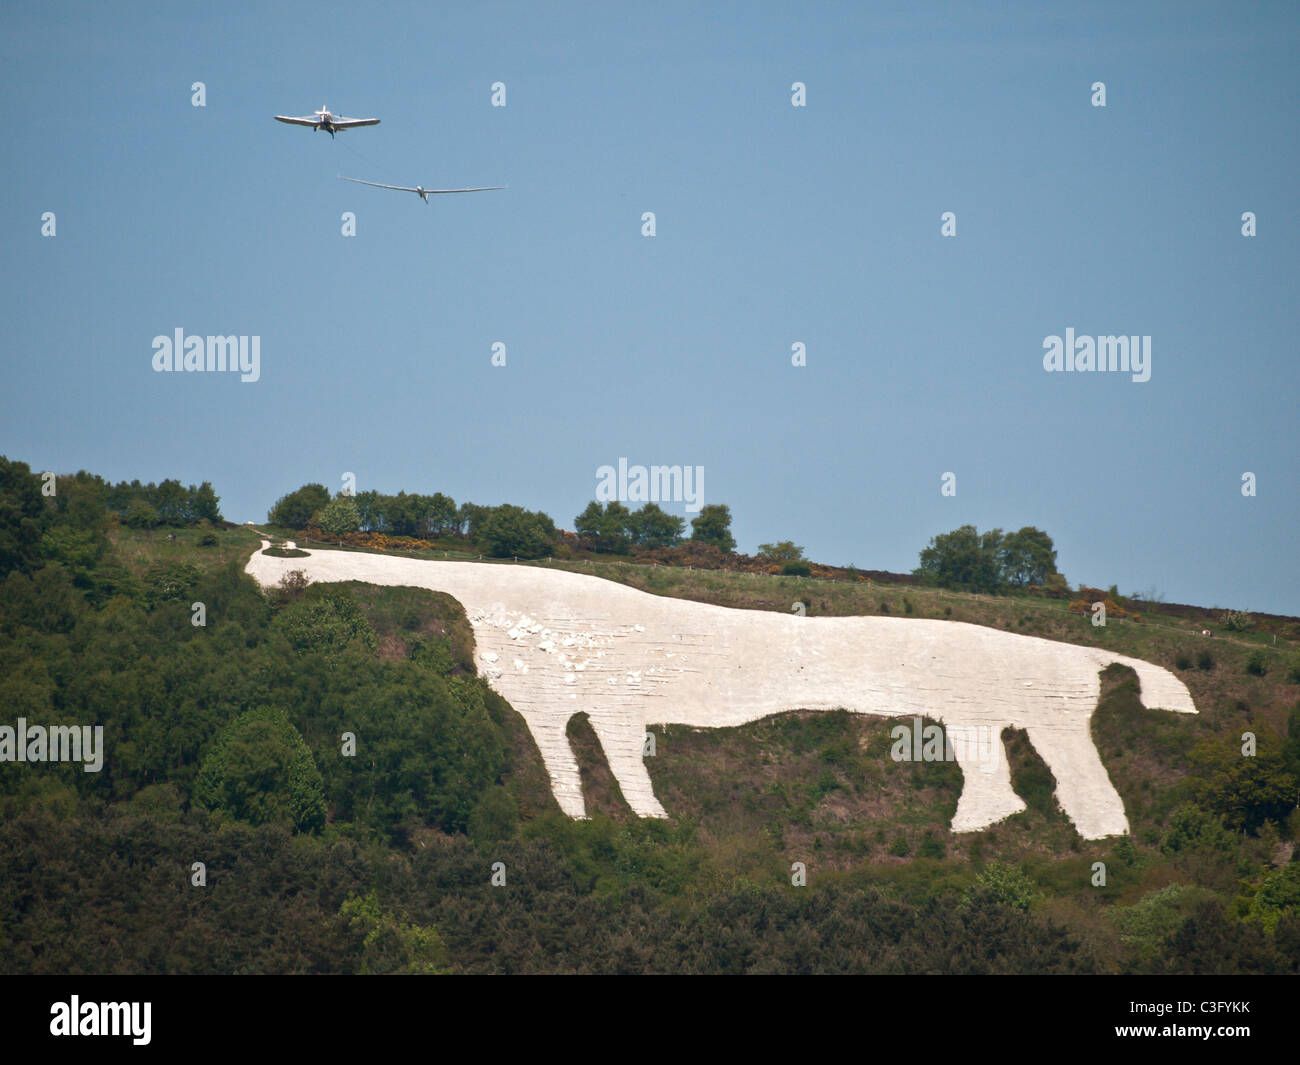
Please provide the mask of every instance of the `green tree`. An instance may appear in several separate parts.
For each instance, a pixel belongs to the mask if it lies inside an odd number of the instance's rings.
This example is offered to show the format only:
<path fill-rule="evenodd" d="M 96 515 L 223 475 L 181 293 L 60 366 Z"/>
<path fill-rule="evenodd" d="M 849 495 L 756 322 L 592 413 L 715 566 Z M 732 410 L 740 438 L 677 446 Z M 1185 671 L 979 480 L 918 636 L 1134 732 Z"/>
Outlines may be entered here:
<path fill-rule="evenodd" d="M 1267 821 L 1281 822 L 1295 806 L 1297 783 L 1295 776 L 1290 772 L 1281 741 L 1270 733 L 1258 732 L 1257 751 L 1252 757 L 1242 753 L 1240 740 L 1208 738 L 1191 750 L 1190 759 L 1193 769 L 1191 784 L 1193 796 L 1199 805 L 1217 814 L 1229 829 L 1255 833 Z"/>
<path fill-rule="evenodd" d="M 296 529 L 304 529 L 313 515 L 327 505 L 330 500 L 330 493 L 326 487 L 317 483 L 310 483 L 280 498 L 268 513 L 268 520 L 270 524 Z"/>
<path fill-rule="evenodd" d="M 192 519 L 192 495 L 178 480 L 166 479 L 157 486 L 154 503 L 158 513 L 161 524 L 174 527 L 188 525 Z"/>
<path fill-rule="evenodd" d="M 1233 834 L 1225 829 L 1221 820 L 1217 815 L 1192 804 L 1184 804 L 1174 809 L 1170 814 L 1161 848 L 1167 854 L 1177 854 L 1190 851 L 1227 851 L 1233 849 L 1235 842 Z"/>
<path fill-rule="evenodd" d="M 602 504 L 593 500 L 575 520 L 575 531 L 582 537 L 590 541 L 594 550 L 622 554 L 627 552 L 633 540 L 631 529 L 632 515 L 624 504 L 616 500 Z"/>
<path fill-rule="evenodd" d="M 486 789 L 469 817 L 468 833 L 475 841 L 492 843 L 511 838 L 515 833 L 518 820 L 518 808 L 515 799 L 505 787 L 497 786 Z"/>
<path fill-rule="evenodd" d="M 805 560 L 804 548 L 795 544 L 791 541 L 783 541 L 774 544 L 770 543 L 760 544 L 758 548 L 758 557 L 775 562 L 782 562 L 801 561 Z"/>
<path fill-rule="evenodd" d="M 493 508 L 475 504 L 471 502 L 464 502 L 457 509 L 457 523 L 462 535 L 471 540 L 477 540 L 482 523 Z"/>
<path fill-rule="evenodd" d="M 1258 889 L 1247 901 L 1245 919 L 1260 924 L 1271 934 L 1275 931 L 1279 920 L 1284 917 L 1300 918 L 1300 863 L 1293 861 L 1279 869 L 1266 874 Z"/>
<path fill-rule="evenodd" d="M 1057 553 L 1050 537 L 1044 532 L 1034 527 L 1024 527 L 1014 533 L 1010 533 L 1003 539 L 1001 547 L 1002 578 L 1006 583 L 1020 587 L 1031 585 L 1043 586 L 1049 574 L 1055 572 Z"/>
<path fill-rule="evenodd" d="M 322 778 L 313 758 L 298 732 L 280 710 L 264 706 L 242 713 L 218 735 L 202 764 L 193 792 L 194 803 L 204 808 L 223 811 L 230 816 L 254 824 L 288 821 L 299 831 L 312 831 L 324 825 L 325 809 Z"/>
<path fill-rule="evenodd" d="M 691 521 L 692 533 L 691 539 L 698 542 L 712 544 L 728 552 L 735 551 L 736 543 L 730 531 L 731 515 L 728 505 L 723 504 L 710 504 L 704 506 L 698 516 Z"/>
<path fill-rule="evenodd" d="M 972 591 L 995 592 L 1000 589 L 1002 568 L 1001 549 L 1003 537 L 1000 528 L 980 534 L 973 525 L 965 525 L 951 532 L 935 536 L 920 554 L 920 565 L 914 572 L 928 581 L 943 587 Z"/>
<path fill-rule="evenodd" d="M 627 525 L 632 542 L 639 546 L 647 548 L 664 548 L 676 546 L 681 540 L 685 526 L 685 519 L 667 513 L 654 502 L 644 504 L 639 510 L 630 515 Z"/>
<path fill-rule="evenodd" d="M 156 527 L 161 523 L 156 509 L 146 499 L 138 498 L 130 501 L 127 508 L 124 520 L 127 526 L 134 529 L 151 529 Z"/>
<path fill-rule="evenodd" d="M 1042 894 L 1031 879 L 1015 866 L 999 862 L 993 862 L 977 875 L 975 885 L 967 895 L 968 901 L 974 901 L 982 894 L 1017 910 L 1028 911 Z"/>
<path fill-rule="evenodd" d="M 219 508 L 219 499 L 216 495 L 209 481 L 204 481 L 194 492 L 192 507 L 195 521 L 207 519 L 214 524 L 223 521 Z"/>
<path fill-rule="evenodd" d="M 453 499 L 441 493 L 437 493 L 428 498 L 422 510 L 422 515 L 417 525 L 418 535 L 434 538 L 442 537 L 458 531 L 459 525 L 457 507 Z"/>
<path fill-rule="evenodd" d="M 41 479 L 30 471 L 26 463 L 11 461 L 0 455 L 0 578 L 11 571 L 29 572 L 41 565 L 40 542 L 47 519 L 45 501 L 41 493 Z"/>
<path fill-rule="evenodd" d="M 340 913 L 354 933 L 362 934 L 362 958 L 359 970 L 360 975 L 442 975 L 449 972 L 446 946 L 436 929 L 402 921 L 381 907 L 376 893 L 372 890 L 364 896 L 351 896 L 342 905 Z"/>
<path fill-rule="evenodd" d="M 378 641 L 373 627 L 351 595 L 345 589 L 324 587 L 285 608 L 275 621 L 274 627 L 285 636 L 293 650 L 300 656 L 314 653 L 335 659 L 353 644 L 364 651 L 374 652 Z"/>
<path fill-rule="evenodd" d="M 505 504 L 491 509 L 482 522 L 477 539 L 491 557 L 540 558 L 548 553 L 555 537 L 555 527 L 550 518 L 542 512 L 531 512 L 511 504 Z"/>
<path fill-rule="evenodd" d="M 357 530 L 360 525 L 360 518 L 357 506 L 352 497 L 340 494 L 323 507 L 320 513 L 319 526 L 325 533 L 335 537 L 340 537 Z"/>

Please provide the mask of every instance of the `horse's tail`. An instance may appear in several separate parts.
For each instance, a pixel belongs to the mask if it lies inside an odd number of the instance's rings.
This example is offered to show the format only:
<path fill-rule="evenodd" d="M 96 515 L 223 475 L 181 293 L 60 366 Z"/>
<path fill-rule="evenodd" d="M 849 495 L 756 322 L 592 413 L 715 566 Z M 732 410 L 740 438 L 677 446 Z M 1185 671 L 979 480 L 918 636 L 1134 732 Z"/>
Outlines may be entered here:
<path fill-rule="evenodd" d="M 1116 663 L 1132 668 L 1138 677 L 1143 705 L 1150 709 L 1158 708 L 1181 713 L 1198 713 L 1191 695 L 1183 682 L 1171 671 L 1147 661 L 1098 649 L 1095 653 L 1101 667 Z"/>

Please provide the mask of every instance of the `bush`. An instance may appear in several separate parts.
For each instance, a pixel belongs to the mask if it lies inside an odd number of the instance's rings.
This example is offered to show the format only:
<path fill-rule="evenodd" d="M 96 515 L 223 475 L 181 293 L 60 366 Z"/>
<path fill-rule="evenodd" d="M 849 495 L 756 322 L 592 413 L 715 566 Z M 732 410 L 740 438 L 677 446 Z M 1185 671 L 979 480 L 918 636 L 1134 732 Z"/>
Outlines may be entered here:
<path fill-rule="evenodd" d="M 1175 659 L 1175 665 L 1177 669 L 1182 670 L 1190 669 L 1192 665 L 1192 660 L 1187 654 L 1179 653 Z"/>
<path fill-rule="evenodd" d="M 187 599 L 190 590 L 199 582 L 200 576 L 198 569 L 189 563 L 179 562 L 160 562 L 152 565 L 146 573 L 144 584 L 146 600 L 151 607 L 161 602 L 182 601 Z"/>
<path fill-rule="evenodd" d="M 1257 650 L 1250 655 L 1246 664 L 1246 673 L 1257 676 L 1263 676 L 1268 672 L 1264 652 Z"/>
<path fill-rule="evenodd" d="M 946 847 L 942 841 L 935 838 L 928 830 L 918 850 L 918 855 L 924 858 L 943 859 L 946 855 Z"/>
<path fill-rule="evenodd" d="M 1195 805 L 1185 804 L 1175 809 L 1170 815 L 1161 846 L 1163 853 L 1171 855 L 1191 851 L 1227 851 L 1234 845 L 1235 841 L 1232 833 L 1226 829 L 1218 816 Z"/>
<path fill-rule="evenodd" d="M 1275 931 L 1280 918 L 1288 916 L 1300 918 L 1300 866 L 1294 862 L 1266 875 L 1259 888 L 1245 905 L 1245 920 L 1262 925 L 1271 935 Z"/>
<path fill-rule="evenodd" d="M 1149 893 L 1133 906 L 1115 908 L 1109 915 L 1123 943 L 1132 948 L 1143 958 L 1153 958 L 1159 953 L 1166 938 L 1181 925 L 1191 904 L 1207 895 L 1205 890 L 1174 883 Z"/>
<path fill-rule="evenodd" d="M 968 903 L 981 895 L 991 896 L 995 901 L 1026 913 L 1042 894 L 1031 879 L 1015 866 L 999 862 L 993 862 L 976 877 L 976 885 L 967 894 L 966 899 Z"/>
<path fill-rule="evenodd" d="M 1238 632 L 1249 631 L 1254 625 L 1253 616 L 1247 612 L 1227 610 L 1222 617 L 1222 626 L 1229 631 Z"/>
<path fill-rule="evenodd" d="M 301 598 L 305 592 L 310 582 L 304 570 L 289 570 L 279 580 L 279 590 L 284 598 L 294 600 Z"/>
<path fill-rule="evenodd" d="M 1228 829 L 1255 834 L 1267 821 L 1282 822 L 1295 806 L 1296 781 L 1281 743 L 1264 733 L 1260 738 L 1258 753 L 1252 757 L 1243 755 L 1237 740 L 1231 737 L 1205 739 L 1190 752 L 1191 774 L 1189 782 L 1193 799 L 1201 807 L 1216 814 Z"/>
<path fill-rule="evenodd" d="M 811 568 L 809 564 L 803 561 L 787 561 L 782 565 L 781 574 L 787 576 L 807 577 L 811 575 Z"/>
<path fill-rule="evenodd" d="M 198 546 L 203 547 L 213 547 L 218 546 L 218 538 L 214 533 L 208 532 L 200 536 L 197 542 Z"/>
<path fill-rule="evenodd" d="M 515 799 L 505 787 L 495 786 L 485 791 L 469 817 L 468 833 L 475 841 L 493 843 L 514 837 L 518 820 L 518 809 Z"/>
<path fill-rule="evenodd" d="M 312 483 L 303 486 L 297 490 L 280 498 L 268 513 L 268 520 L 270 524 L 299 529 L 305 528 L 311 516 L 328 504 L 330 500 L 330 493 L 323 485 Z"/>
<path fill-rule="evenodd" d="M 511 504 L 490 508 L 482 520 L 476 537 L 490 557 L 536 559 L 547 555 L 556 535 L 554 524 L 548 516 L 540 512 L 531 512 Z"/>
<path fill-rule="evenodd" d="M 300 657 L 313 652 L 334 657 L 354 642 L 365 650 L 373 652 L 378 643 L 375 631 L 361 609 L 345 589 L 330 588 L 323 590 L 313 598 L 307 598 L 286 608 L 274 623 Z"/>
<path fill-rule="evenodd" d="M 311 831 L 324 825 L 325 811 L 322 777 L 300 734 L 278 709 L 262 707 L 243 713 L 222 731 L 203 761 L 193 792 L 194 804 L 255 824 L 289 820 L 298 831 Z"/>
<path fill-rule="evenodd" d="M 1204 671 L 1208 671 L 1213 669 L 1215 664 L 1212 656 L 1209 651 L 1203 651 L 1198 656 L 1197 663 L 1198 668 Z"/>

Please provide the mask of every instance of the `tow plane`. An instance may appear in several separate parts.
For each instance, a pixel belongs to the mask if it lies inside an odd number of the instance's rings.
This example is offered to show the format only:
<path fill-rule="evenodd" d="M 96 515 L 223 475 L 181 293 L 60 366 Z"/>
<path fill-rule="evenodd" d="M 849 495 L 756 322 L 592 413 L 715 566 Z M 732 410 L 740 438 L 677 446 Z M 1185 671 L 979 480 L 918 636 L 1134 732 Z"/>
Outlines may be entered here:
<path fill-rule="evenodd" d="M 276 115 L 275 119 L 283 123 L 310 126 L 315 131 L 325 130 L 333 138 L 336 132 L 357 127 L 379 125 L 380 119 L 376 118 L 356 119 L 335 115 L 324 106 L 311 116 L 299 117 Z"/>
<path fill-rule="evenodd" d="M 389 190 L 413 192 L 420 196 L 425 203 L 430 203 L 428 196 L 436 194 L 443 194 L 499 190 L 507 188 L 503 186 L 447 189 L 426 189 L 421 186 L 407 187 L 390 185 L 371 182 L 339 175 L 341 179 L 356 183 Z"/>

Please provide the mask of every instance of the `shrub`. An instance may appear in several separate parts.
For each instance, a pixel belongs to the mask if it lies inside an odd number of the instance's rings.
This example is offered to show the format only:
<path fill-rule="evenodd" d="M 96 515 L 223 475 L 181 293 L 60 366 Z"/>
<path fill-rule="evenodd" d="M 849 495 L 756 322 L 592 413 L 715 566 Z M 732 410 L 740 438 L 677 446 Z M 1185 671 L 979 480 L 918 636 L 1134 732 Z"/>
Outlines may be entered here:
<path fill-rule="evenodd" d="M 976 877 L 976 884 L 967 894 L 966 899 L 968 903 L 980 895 L 989 895 L 996 901 L 1026 913 L 1042 894 L 1031 879 L 1015 866 L 999 862 L 993 862 Z"/>
<path fill-rule="evenodd" d="M 1256 676 L 1263 676 L 1268 672 L 1264 652 L 1256 650 L 1249 657 L 1245 668 L 1247 673 Z"/>
<path fill-rule="evenodd" d="M 1166 938 L 1182 924 L 1189 904 L 1205 896 L 1206 892 L 1182 884 L 1174 883 L 1149 893 L 1133 906 L 1115 908 L 1109 915 L 1119 934 L 1121 942 L 1137 951 L 1144 958 L 1154 957 L 1159 951 Z"/>
<path fill-rule="evenodd" d="M 284 635 L 299 656 L 317 652 L 333 658 L 354 642 L 365 650 L 373 652 L 378 643 L 375 631 L 361 609 L 346 590 L 333 588 L 321 592 L 314 598 L 307 598 L 286 608 L 274 624 Z"/>
<path fill-rule="evenodd" d="M 301 597 L 310 582 L 304 570 L 290 570 L 283 575 L 279 582 L 279 589 L 284 597 L 290 599 L 297 599 Z"/>
<path fill-rule="evenodd" d="M 267 706 L 244 712 L 220 733 L 204 760 L 192 794 L 197 806 L 223 811 L 233 817 L 255 824 L 289 820 L 298 831 L 311 831 L 324 825 L 325 811 L 322 777 L 310 752 L 297 730 L 280 711 Z"/>
<path fill-rule="evenodd" d="M 470 815 L 468 827 L 469 835 L 478 842 L 497 842 L 511 838 L 515 833 L 518 820 L 518 809 L 515 799 L 507 789 L 501 786 L 494 786 L 484 792 Z"/>
<path fill-rule="evenodd" d="M 1204 671 L 1208 671 L 1214 668 L 1214 660 L 1209 651 L 1203 651 L 1198 655 L 1197 662 L 1198 668 Z"/>
<path fill-rule="evenodd" d="M 894 837 L 889 847 L 889 853 L 894 856 L 901 857 L 906 857 L 910 852 L 910 847 L 905 836 L 899 835 Z"/>
<path fill-rule="evenodd" d="M 1177 669 L 1182 670 L 1190 669 L 1192 665 L 1192 661 L 1190 657 L 1183 653 L 1179 653 L 1175 659 L 1175 665 Z"/>
<path fill-rule="evenodd" d="M 1259 888 L 1245 905 L 1245 920 L 1262 925 L 1270 934 L 1275 931 L 1280 918 L 1288 916 L 1300 918 L 1300 866 L 1294 862 L 1266 875 Z"/>
<path fill-rule="evenodd" d="M 807 562 L 799 560 L 785 562 L 782 566 L 781 571 L 782 575 L 788 576 L 807 577 L 811 575 L 811 567 Z"/>
<path fill-rule="evenodd" d="M 394 914 L 381 908 L 376 892 L 372 891 L 364 896 L 353 896 L 344 901 L 339 912 L 353 934 L 363 936 L 360 966 L 358 970 L 359 975 L 388 974 L 436 975 L 449 972 L 446 946 L 436 928 L 404 922 Z"/>
<path fill-rule="evenodd" d="M 1210 851 L 1230 849 L 1235 842 L 1232 833 L 1227 830 L 1218 816 L 1195 805 L 1186 804 L 1176 808 L 1170 815 L 1161 848 L 1164 853 L 1173 855 L 1188 851 L 1205 850 Z"/>
<path fill-rule="evenodd" d="M 1247 612 L 1229 610 L 1224 613 L 1221 623 L 1226 630 L 1236 632 L 1242 632 L 1250 630 L 1254 625 L 1253 616 Z"/>
<path fill-rule="evenodd" d="M 918 850 L 918 855 L 924 858 L 943 859 L 946 855 L 946 848 L 942 841 L 935 838 L 928 830 Z"/>
<path fill-rule="evenodd" d="M 218 545 L 218 538 L 214 533 L 208 532 L 199 537 L 197 542 L 199 547 L 214 547 Z"/>
<path fill-rule="evenodd" d="M 198 569 L 191 564 L 182 562 L 160 562 L 152 565 L 146 573 L 144 582 L 146 599 L 150 607 L 162 602 L 181 601 L 186 599 L 190 590 L 199 582 L 200 576 Z"/>

